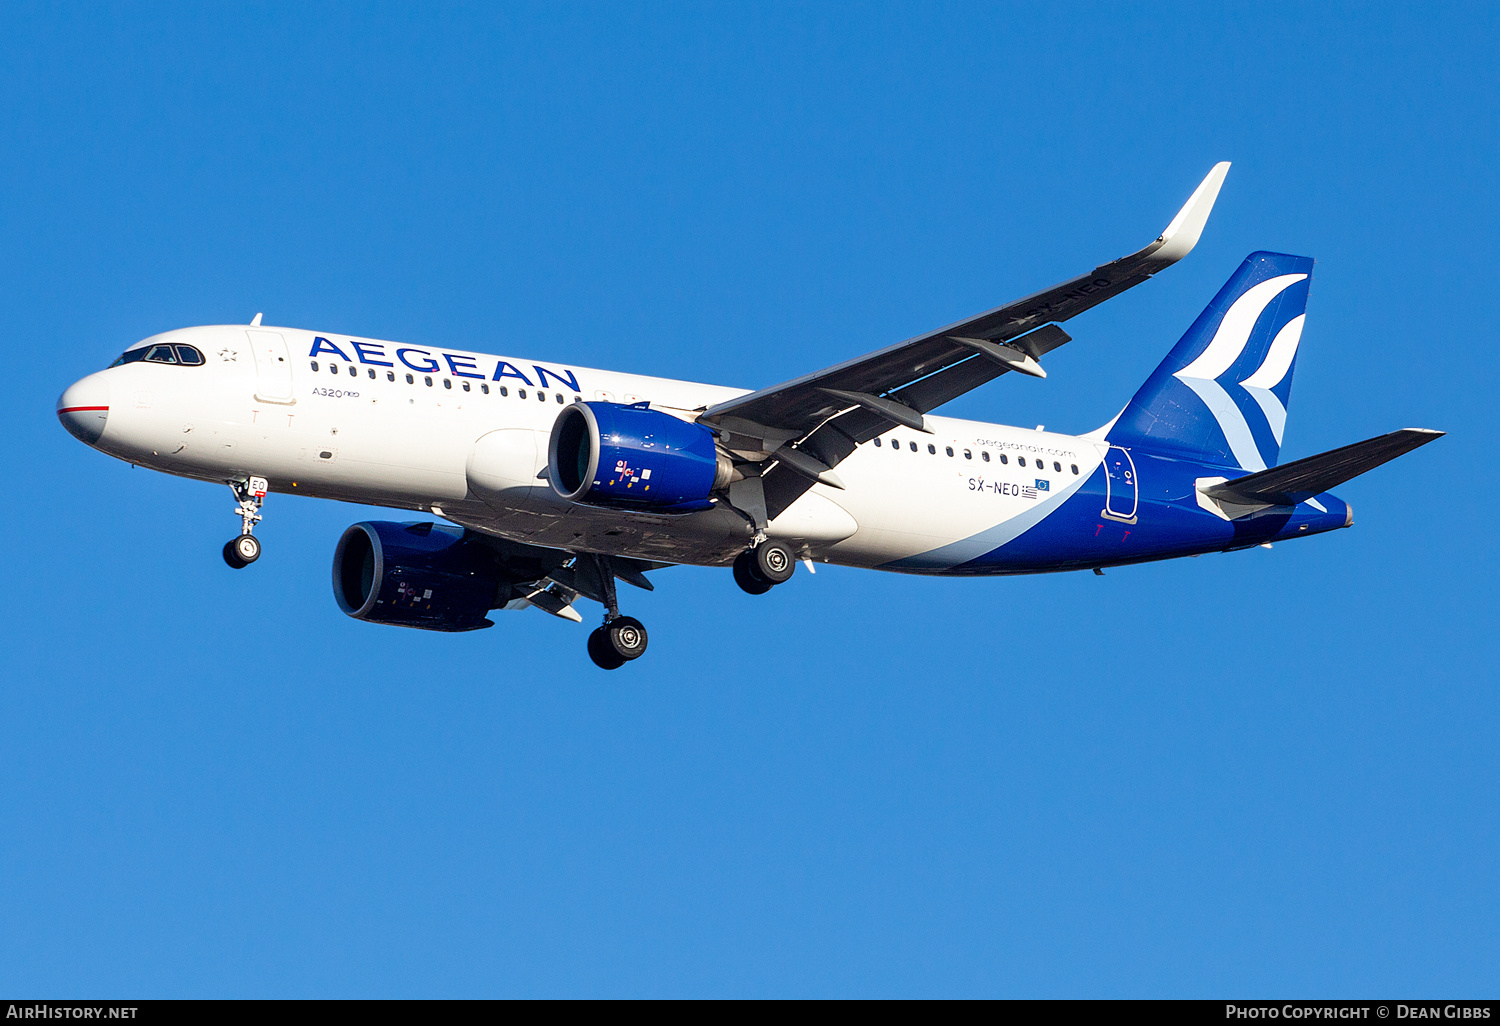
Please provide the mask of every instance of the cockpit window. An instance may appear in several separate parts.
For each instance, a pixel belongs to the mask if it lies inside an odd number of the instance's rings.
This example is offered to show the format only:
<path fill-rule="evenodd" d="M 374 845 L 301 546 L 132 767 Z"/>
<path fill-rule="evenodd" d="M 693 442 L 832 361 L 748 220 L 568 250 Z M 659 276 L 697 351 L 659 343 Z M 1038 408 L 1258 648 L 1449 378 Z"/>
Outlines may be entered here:
<path fill-rule="evenodd" d="M 158 344 L 128 351 L 123 354 L 110 366 L 115 367 L 134 362 L 145 362 L 191 366 L 200 366 L 206 362 L 202 352 L 190 345 L 179 344 L 175 345 Z"/>

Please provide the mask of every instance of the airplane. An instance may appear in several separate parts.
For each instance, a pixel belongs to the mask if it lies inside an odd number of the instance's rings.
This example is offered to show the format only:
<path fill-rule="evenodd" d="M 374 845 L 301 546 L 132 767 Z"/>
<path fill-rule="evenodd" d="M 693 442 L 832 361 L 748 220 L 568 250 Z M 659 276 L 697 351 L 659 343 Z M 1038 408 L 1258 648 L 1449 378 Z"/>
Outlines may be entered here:
<path fill-rule="evenodd" d="M 332 568 L 333 597 L 346 615 L 373 623 L 455 633 L 493 626 L 489 612 L 531 607 L 580 623 L 579 599 L 601 603 L 604 623 L 588 636 L 587 652 L 600 668 L 615 670 L 645 653 L 648 633 L 637 618 L 621 614 L 616 582 L 652 590 L 647 573 L 677 564 L 729 567 L 740 589 L 761 595 L 820 563 L 926 575 L 987 576 L 1087 570 L 1262 546 L 1352 526 L 1352 508 L 1328 490 L 1441 436 L 1438 430 L 1407 428 L 1288 463 L 1277 463 L 1314 262 L 1308 257 L 1261 251 L 1249 255 L 1118 415 L 1095 431 L 1078 436 L 930 415 L 945 403 L 1008 373 L 1045 379 L 1042 358 L 1072 338 L 1058 325 L 1141 283 L 1185 256 L 1197 243 L 1230 167 L 1216 164 L 1160 236 L 1143 249 L 1037 293 L 878 351 L 756 391 L 263 324 L 188 327 L 151 336 L 62 392 L 56 413 L 70 434 L 110 456 L 168 474 L 229 485 L 242 526 L 222 551 L 228 566 L 244 569 L 262 554 L 255 531 L 268 493 L 297 494 L 411 511 L 443 520 L 354 523 L 337 542 Z"/>

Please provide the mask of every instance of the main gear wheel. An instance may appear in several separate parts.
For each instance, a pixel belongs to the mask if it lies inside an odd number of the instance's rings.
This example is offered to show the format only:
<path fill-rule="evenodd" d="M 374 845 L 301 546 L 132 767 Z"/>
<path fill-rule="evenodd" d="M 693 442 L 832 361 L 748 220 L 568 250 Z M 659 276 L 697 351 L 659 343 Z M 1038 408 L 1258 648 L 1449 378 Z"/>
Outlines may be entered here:
<path fill-rule="evenodd" d="M 627 616 L 620 616 L 614 618 L 590 634 L 587 645 L 588 653 L 597 666 L 607 670 L 616 669 L 644 654 L 648 643 L 647 631 L 638 619 Z"/>

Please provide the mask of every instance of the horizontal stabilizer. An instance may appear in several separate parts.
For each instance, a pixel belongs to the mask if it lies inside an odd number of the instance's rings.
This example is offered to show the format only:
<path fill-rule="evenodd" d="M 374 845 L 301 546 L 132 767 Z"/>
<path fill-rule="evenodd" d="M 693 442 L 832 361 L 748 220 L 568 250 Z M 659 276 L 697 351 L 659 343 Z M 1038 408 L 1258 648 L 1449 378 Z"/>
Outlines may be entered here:
<path fill-rule="evenodd" d="M 1242 506 L 1275 505 L 1295 505 L 1330 489 L 1442 436 L 1444 432 L 1429 429 L 1407 428 L 1201 489 L 1204 495 L 1216 501 Z"/>

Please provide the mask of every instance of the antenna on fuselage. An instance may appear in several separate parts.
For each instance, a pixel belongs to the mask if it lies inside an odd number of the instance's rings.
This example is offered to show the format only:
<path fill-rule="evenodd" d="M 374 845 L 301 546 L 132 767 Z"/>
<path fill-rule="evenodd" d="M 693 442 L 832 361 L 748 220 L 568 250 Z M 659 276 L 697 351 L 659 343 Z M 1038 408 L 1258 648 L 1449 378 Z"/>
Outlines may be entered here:
<path fill-rule="evenodd" d="M 259 311 L 254 317 L 250 323 L 250 326 L 259 327 L 261 324 L 263 314 Z"/>

